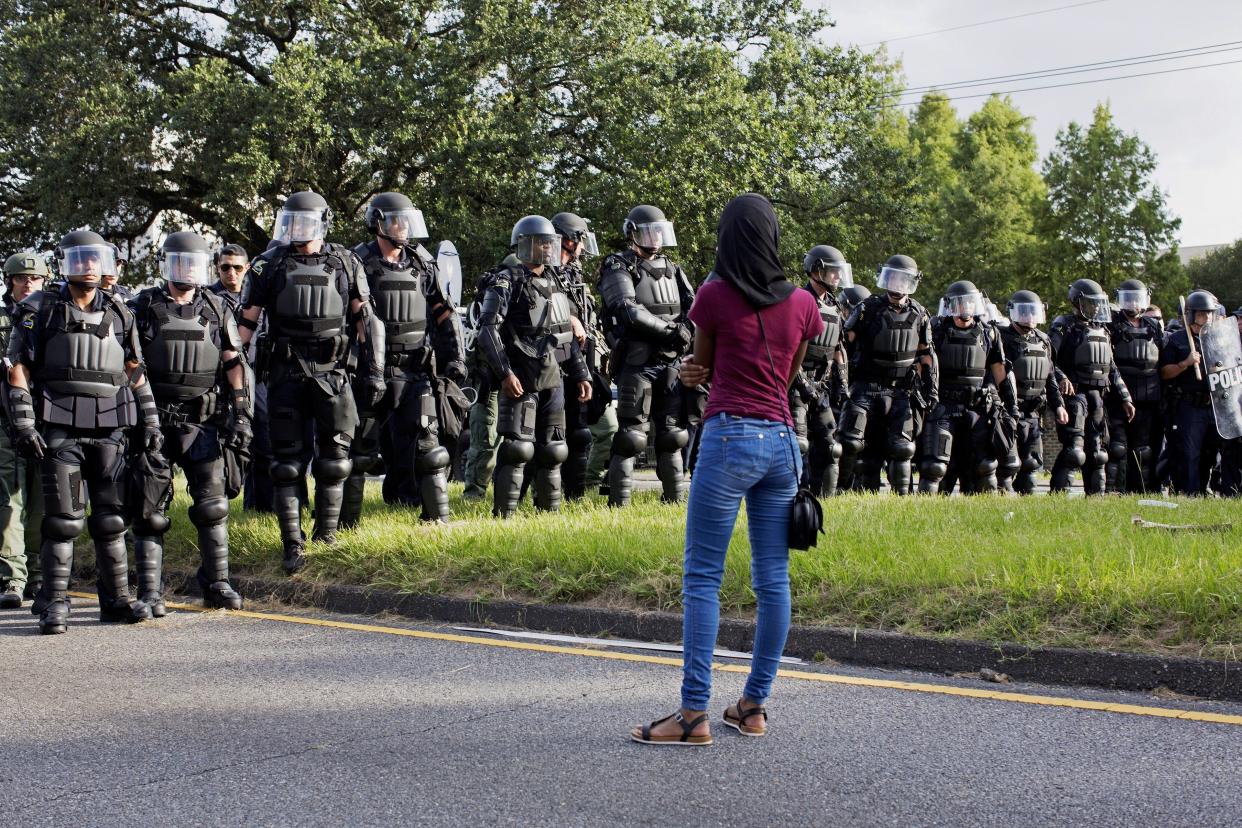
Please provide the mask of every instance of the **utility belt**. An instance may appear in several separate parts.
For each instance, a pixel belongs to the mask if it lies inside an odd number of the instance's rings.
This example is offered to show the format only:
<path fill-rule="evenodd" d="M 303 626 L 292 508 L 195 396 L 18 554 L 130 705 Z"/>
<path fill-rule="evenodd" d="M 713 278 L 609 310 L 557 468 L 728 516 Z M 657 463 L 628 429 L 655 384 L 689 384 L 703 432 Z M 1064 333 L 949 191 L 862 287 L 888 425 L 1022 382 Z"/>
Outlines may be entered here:
<path fill-rule="evenodd" d="M 256 372 L 263 378 L 267 378 L 274 367 L 279 364 L 300 363 L 314 372 L 325 372 L 335 369 L 348 349 L 348 337 L 340 335 L 327 339 L 316 340 L 274 339 L 265 339 L 260 346 L 256 363 Z"/>
<path fill-rule="evenodd" d="M 212 391 L 202 396 L 191 400 L 172 402 L 165 404 L 157 404 L 157 410 L 161 426 L 199 425 L 206 422 L 214 417 L 218 412 L 219 396 Z"/>
<path fill-rule="evenodd" d="M 986 400 L 987 394 L 985 389 L 951 385 L 943 385 L 939 390 L 939 401 L 944 402 L 949 402 L 961 404 L 968 406 L 974 406 Z"/>
<path fill-rule="evenodd" d="M 1020 400 L 1018 406 L 1021 413 L 1029 415 L 1038 412 L 1044 405 L 1044 401 L 1041 396 L 1033 398 Z"/>
<path fill-rule="evenodd" d="M 1191 391 L 1182 391 L 1178 396 L 1181 401 L 1185 402 L 1194 407 L 1201 408 L 1210 407 L 1212 404 L 1212 398 L 1210 392 L 1197 390 Z"/>

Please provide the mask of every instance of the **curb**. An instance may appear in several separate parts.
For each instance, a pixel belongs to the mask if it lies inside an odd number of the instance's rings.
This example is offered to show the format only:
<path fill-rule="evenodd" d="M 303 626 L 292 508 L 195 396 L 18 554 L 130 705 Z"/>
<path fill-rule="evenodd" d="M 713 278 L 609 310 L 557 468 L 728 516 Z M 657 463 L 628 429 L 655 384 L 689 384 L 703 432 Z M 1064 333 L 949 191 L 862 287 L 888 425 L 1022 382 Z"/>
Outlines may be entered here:
<path fill-rule="evenodd" d="M 1242 701 L 1242 667 L 1226 661 L 1060 648 L 1040 648 L 949 639 L 933 639 L 888 632 L 794 624 L 790 630 L 784 653 L 808 660 L 826 658 L 854 665 L 942 673 L 978 672 L 985 667 L 1021 680 L 1047 684 L 1096 686 L 1115 690 L 1150 691 L 1160 688 L 1205 699 Z M 409 618 L 461 624 L 502 626 L 594 637 L 607 636 L 642 641 L 681 642 L 683 616 L 674 613 L 619 610 L 572 605 L 547 605 L 406 594 L 380 588 L 234 576 L 232 582 L 247 598 L 270 598 L 286 603 L 345 614 L 373 615 L 386 612 Z M 749 652 L 754 632 L 754 622 L 736 619 L 721 619 L 718 643 L 721 647 Z M 179 584 L 181 593 L 199 594 L 192 573 L 168 573 L 170 585 Z"/>

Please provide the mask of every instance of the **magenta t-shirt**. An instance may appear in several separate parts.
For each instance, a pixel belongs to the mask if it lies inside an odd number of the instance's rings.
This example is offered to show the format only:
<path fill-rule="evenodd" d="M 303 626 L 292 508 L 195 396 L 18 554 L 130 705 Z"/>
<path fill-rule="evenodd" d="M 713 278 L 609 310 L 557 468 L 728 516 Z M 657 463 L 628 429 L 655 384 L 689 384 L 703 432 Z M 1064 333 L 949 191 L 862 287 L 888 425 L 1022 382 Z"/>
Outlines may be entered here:
<path fill-rule="evenodd" d="M 705 418 L 721 413 L 782 422 L 792 425 L 787 402 L 787 378 L 793 358 L 800 344 L 820 334 L 825 328 L 815 299 L 809 291 L 797 288 L 786 300 L 761 310 L 763 326 L 776 375 L 770 366 L 761 335 L 756 311 L 730 283 L 716 277 L 706 282 L 698 289 L 689 316 L 698 329 L 715 334 L 715 354 Z"/>

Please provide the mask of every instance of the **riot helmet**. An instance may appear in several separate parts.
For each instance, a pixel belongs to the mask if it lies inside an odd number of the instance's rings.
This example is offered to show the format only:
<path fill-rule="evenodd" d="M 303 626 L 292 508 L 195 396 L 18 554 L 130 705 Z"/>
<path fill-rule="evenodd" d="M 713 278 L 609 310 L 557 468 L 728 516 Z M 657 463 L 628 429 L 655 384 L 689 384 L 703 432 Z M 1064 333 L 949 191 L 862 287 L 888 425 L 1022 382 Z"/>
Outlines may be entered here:
<path fill-rule="evenodd" d="M 1072 283 L 1068 291 L 1068 300 L 1080 318 L 1088 321 L 1107 322 L 1111 320 L 1111 310 L 1108 298 L 1102 287 L 1096 281 L 1089 279 L 1080 279 Z"/>
<path fill-rule="evenodd" d="M 1007 310 L 1011 323 L 1027 328 L 1032 328 L 1044 323 L 1046 319 L 1046 305 L 1034 291 L 1026 290 L 1019 290 L 1010 297 L 1007 306 Z"/>
<path fill-rule="evenodd" d="M 61 240 L 56 249 L 57 265 L 60 275 L 70 283 L 93 287 L 100 285 L 103 275 L 117 276 L 117 260 L 119 256 L 117 248 L 95 232 L 87 230 L 69 232 Z"/>
<path fill-rule="evenodd" d="M 543 265 L 558 265 L 560 261 L 561 238 L 552 224 L 547 218 L 537 215 L 529 215 L 520 219 L 513 227 L 511 233 L 510 247 L 514 254 L 522 263 L 532 267 Z"/>
<path fill-rule="evenodd" d="M 1137 279 L 1129 279 L 1122 282 L 1116 290 L 1116 303 L 1119 309 L 1132 319 L 1142 314 L 1150 306 L 1151 300 L 1150 292 L 1143 282 Z"/>
<path fill-rule="evenodd" d="M 622 232 L 626 239 L 645 251 L 653 255 L 664 247 L 676 247 L 677 243 L 672 221 L 667 220 L 665 214 L 657 207 L 649 205 L 638 205 L 631 209 L 623 223 Z"/>
<path fill-rule="evenodd" d="M 965 280 L 960 280 L 949 285 L 944 295 L 941 311 L 941 315 L 965 320 L 984 315 L 987 311 L 984 296 L 972 282 Z"/>
<path fill-rule="evenodd" d="M 162 244 L 159 255 L 160 274 L 167 282 L 183 287 L 207 285 L 213 257 L 209 246 L 205 239 L 194 231 L 180 231 L 168 235 Z"/>
<path fill-rule="evenodd" d="M 366 227 L 371 231 L 399 248 L 413 241 L 429 238 L 422 212 L 414 207 L 410 199 L 402 194 L 394 192 L 384 192 L 373 197 L 368 205 L 365 214 Z"/>
<path fill-rule="evenodd" d="M 273 234 L 274 239 L 281 242 L 298 245 L 324 239 L 331 228 L 332 212 L 324 198 L 313 191 L 302 191 L 290 195 L 277 213 Z"/>
<path fill-rule="evenodd" d="M 1196 289 L 1189 294 L 1185 301 L 1185 308 L 1189 324 L 1198 324 L 1202 327 L 1212 323 L 1216 319 L 1225 315 L 1225 310 L 1213 293 L 1203 289 Z M 1202 322 L 1197 318 L 1200 313 L 1208 314 Z"/>
<path fill-rule="evenodd" d="M 877 276 L 877 286 L 891 294 L 902 296 L 907 296 L 913 293 L 917 287 L 922 275 L 912 257 L 898 254 L 892 256 L 879 268 Z"/>
<path fill-rule="evenodd" d="M 575 213 L 567 212 L 559 212 L 552 217 L 551 222 L 556 231 L 561 237 L 562 243 L 573 242 L 576 246 L 574 252 L 579 257 L 593 257 L 599 255 L 599 250 L 595 234 L 590 230 L 589 223 Z"/>
<path fill-rule="evenodd" d="M 852 267 L 837 248 L 827 245 L 815 245 L 803 258 L 803 273 L 830 291 L 852 287 L 854 283 L 852 276 Z M 820 278 L 814 278 L 820 273 Z"/>
<path fill-rule="evenodd" d="M 862 285 L 855 285 L 843 289 L 838 296 L 838 300 L 849 312 L 867 298 L 871 296 L 870 290 Z"/>

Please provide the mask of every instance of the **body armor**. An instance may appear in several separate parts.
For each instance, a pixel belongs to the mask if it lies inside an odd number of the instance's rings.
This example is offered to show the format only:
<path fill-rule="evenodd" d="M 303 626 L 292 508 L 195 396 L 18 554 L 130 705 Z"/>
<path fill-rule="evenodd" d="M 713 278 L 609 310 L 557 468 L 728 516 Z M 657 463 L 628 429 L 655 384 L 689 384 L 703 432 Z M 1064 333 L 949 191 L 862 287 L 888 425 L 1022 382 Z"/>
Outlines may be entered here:
<path fill-rule="evenodd" d="M 1160 336 L 1155 327 L 1144 321 L 1136 328 L 1123 318 L 1114 327 L 1113 346 L 1115 362 L 1135 401 L 1155 401 L 1161 399 L 1161 383 L 1158 372 L 1160 349 Z"/>
<path fill-rule="evenodd" d="M 1048 377 L 1053 372 L 1053 366 L 1050 341 L 1036 330 L 1024 337 L 1012 326 L 1001 331 L 1006 355 L 1012 364 L 1012 373 L 1016 383 L 1018 395 L 1021 400 L 1030 400 L 1039 398 L 1044 394 Z"/>
<path fill-rule="evenodd" d="M 120 389 L 129 384 L 125 369 L 125 353 L 116 335 L 120 331 L 122 320 L 117 310 L 108 303 L 102 311 L 86 311 L 69 302 L 55 302 L 47 318 L 41 364 L 36 377 L 43 388 L 52 394 L 102 399 L 115 397 Z"/>
<path fill-rule="evenodd" d="M 425 276 L 414 260 L 404 265 L 390 263 L 377 255 L 364 261 L 377 313 L 383 321 L 386 333 L 387 350 L 391 353 L 403 353 L 422 349 L 426 345 L 428 307 L 423 282 Z"/>
<path fill-rule="evenodd" d="M 216 385 L 221 359 L 221 351 L 218 332 L 222 321 L 204 296 L 195 302 L 181 305 L 157 299 L 150 305 L 148 324 L 143 341 L 143 350 L 148 376 L 157 400 L 182 402 L 201 397 Z"/>
<path fill-rule="evenodd" d="M 1112 345 L 1108 333 L 1102 326 L 1094 325 L 1084 326 L 1080 325 L 1074 331 L 1076 342 L 1073 352 L 1073 369 L 1070 377 L 1075 385 L 1087 388 L 1103 389 L 1109 385 L 1109 374 L 1113 359 Z"/>
<path fill-rule="evenodd" d="M 539 358 L 552 349 L 565 350 L 573 337 L 571 320 L 572 310 L 568 297 L 561 291 L 555 281 L 547 277 L 528 274 L 523 283 L 522 293 L 527 303 L 526 319 L 522 320 L 511 311 L 510 317 L 517 347 L 529 356 Z M 568 354 L 558 354 L 558 358 Z"/>
<path fill-rule="evenodd" d="M 840 342 L 842 318 L 839 309 L 829 294 L 817 300 L 820 315 L 825 325 L 824 331 L 816 337 L 809 341 L 805 358 L 806 368 L 813 372 L 821 372 L 831 364 Z"/>
<path fill-rule="evenodd" d="M 666 257 L 658 256 L 652 261 L 640 260 L 635 263 L 635 299 L 656 317 L 669 322 L 677 321 L 681 314 L 681 300 L 674 269 Z"/>
<path fill-rule="evenodd" d="M 319 341 L 328 340 L 346 335 L 346 303 L 340 288 L 342 264 L 338 255 L 326 252 L 320 255 L 310 256 L 286 255 L 281 263 L 284 272 L 273 304 L 270 324 L 276 336 L 302 341 Z"/>
<path fill-rule="evenodd" d="M 985 380 L 988 344 L 983 323 L 977 321 L 970 328 L 960 329 L 950 320 L 946 320 L 936 341 L 936 351 L 939 362 L 939 375 L 942 392 L 948 387 L 973 390 L 981 388 Z"/>
<path fill-rule="evenodd" d="M 895 384 L 905 380 L 916 361 L 920 335 L 918 327 L 923 311 L 912 303 L 903 308 L 895 308 L 882 296 L 880 302 L 873 303 L 874 317 L 870 331 L 862 332 L 854 351 L 856 376 L 861 380 Z"/>

